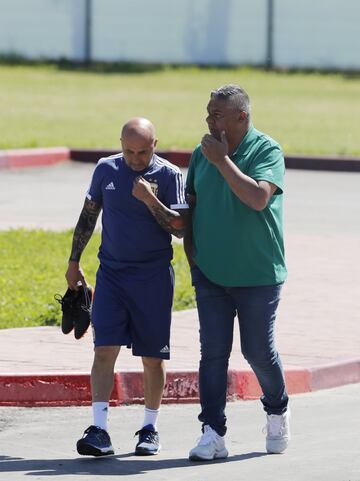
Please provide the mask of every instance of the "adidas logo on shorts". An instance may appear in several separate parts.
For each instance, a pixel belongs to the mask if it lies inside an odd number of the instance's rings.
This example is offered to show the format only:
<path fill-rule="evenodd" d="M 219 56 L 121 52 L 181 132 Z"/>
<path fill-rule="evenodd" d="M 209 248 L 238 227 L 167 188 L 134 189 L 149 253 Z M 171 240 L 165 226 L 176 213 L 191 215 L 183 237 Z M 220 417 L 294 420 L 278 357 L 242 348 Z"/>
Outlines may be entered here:
<path fill-rule="evenodd" d="M 165 345 L 160 351 L 160 353 L 169 353 L 170 351 L 169 347 L 167 346 L 169 345 Z"/>

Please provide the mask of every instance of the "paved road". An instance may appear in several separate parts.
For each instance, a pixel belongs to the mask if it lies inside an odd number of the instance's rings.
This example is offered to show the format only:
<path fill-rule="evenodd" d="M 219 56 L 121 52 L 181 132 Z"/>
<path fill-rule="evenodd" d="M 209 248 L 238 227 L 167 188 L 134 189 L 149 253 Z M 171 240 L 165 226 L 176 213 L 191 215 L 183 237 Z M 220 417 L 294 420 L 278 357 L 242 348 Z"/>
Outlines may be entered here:
<path fill-rule="evenodd" d="M 192 463 L 187 460 L 187 455 L 199 434 L 199 424 L 196 420 L 198 405 L 174 405 L 162 406 L 159 427 L 163 449 L 159 456 L 141 458 L 133 456 L 135 440 L 132 434 L 137 430 L 142 419 L 142 406 L 135 406 L 111 408 L 109 427 L 116 455 L 106 458 L 79 458 L 75 450 L 75 442 L 90 421 L 90 408 L 38 408 L 34 409 L 0 408 L 0 481 L 40 480 L 75 481 L 83 480 L 96 481 L 116 479 L 151 481 L 217 481 L 222 478 L 231 481 L 360 481 L 360 418 L 359 414 L 360 384 L 325 391 L 292 397 L 292 443 L 284 455 L 265 455 L 264 436 L 261 431 L 265 418 L 258 401 L 228 403 L 229 430 L 226 439 L 230 455 L 227 460 L 213 463 Z"/>
<path fill-rule="evenodd" d="M 69 161 L 46 167 L 11 170 L 0 170 L 0 229 L 22 226 L 27 227 L 41 227 L 47 229 L 61 229 L 73 227 L 77 220 L 87 187 L 90 181 L 94 165 Z M 359 187 L 360 173 L 302 171 L 288 169 L 286 176 L 286 200 L 285 204 L 286 228 L 288 234 L 310 234 L 314 236 L 353 235 L 360 236 L 360 192 Z"/>

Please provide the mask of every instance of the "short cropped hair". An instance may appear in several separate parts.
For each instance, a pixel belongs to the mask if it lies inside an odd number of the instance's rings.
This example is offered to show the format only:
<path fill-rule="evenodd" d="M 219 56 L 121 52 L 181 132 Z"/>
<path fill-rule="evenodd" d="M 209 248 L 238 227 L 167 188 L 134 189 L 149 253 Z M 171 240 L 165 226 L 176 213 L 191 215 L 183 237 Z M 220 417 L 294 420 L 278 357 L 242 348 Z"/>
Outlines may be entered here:
<path fill-rule="evenodd" d="M 215 90 L 211 91 L 210 99 L 216 99 L 231 102 L 235 108 L 246 113 L 249 118 L 251 109 L 250 104 L 250 100 L 248 95 L 244 89 L 237 85 L 231 84 L 227 84 Z"/>

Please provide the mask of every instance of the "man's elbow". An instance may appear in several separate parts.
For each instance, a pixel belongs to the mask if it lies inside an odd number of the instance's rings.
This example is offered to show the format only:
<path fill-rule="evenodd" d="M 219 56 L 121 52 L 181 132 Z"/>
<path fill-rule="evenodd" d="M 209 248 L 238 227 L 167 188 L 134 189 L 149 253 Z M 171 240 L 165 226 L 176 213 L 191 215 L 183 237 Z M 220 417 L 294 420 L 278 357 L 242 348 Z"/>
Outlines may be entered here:
<path fill-rule="evenodd" d="M 258 196 L 257 198 L 252 201 L 250 207 L 255 210 L 259 212 L 263 211 L 267 206 L 269 201 L 269 198 L 266 196 Z"/>
<path fill-rule="evenodd" d="M 255 208 L 253 209 L 259 212 L 263 211 L 267 206 L 267 202 L 262 202 L 264 203 L 260 203 L 256 204 L 253 208 Z"/>

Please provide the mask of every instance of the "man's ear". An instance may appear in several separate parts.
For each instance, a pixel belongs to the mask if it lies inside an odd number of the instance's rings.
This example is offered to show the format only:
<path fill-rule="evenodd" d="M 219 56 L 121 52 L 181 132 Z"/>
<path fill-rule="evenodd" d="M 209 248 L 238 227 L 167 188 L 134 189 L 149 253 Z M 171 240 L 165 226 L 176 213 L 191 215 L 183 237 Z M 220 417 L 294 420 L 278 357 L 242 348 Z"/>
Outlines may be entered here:
<path fill-rule="evenodd" d="M 242 122 L 247 121 L 248 117 L 246 113 L 247 112 L 241 111 L 239 114 L 239 118 L 240 122 Z"/>

